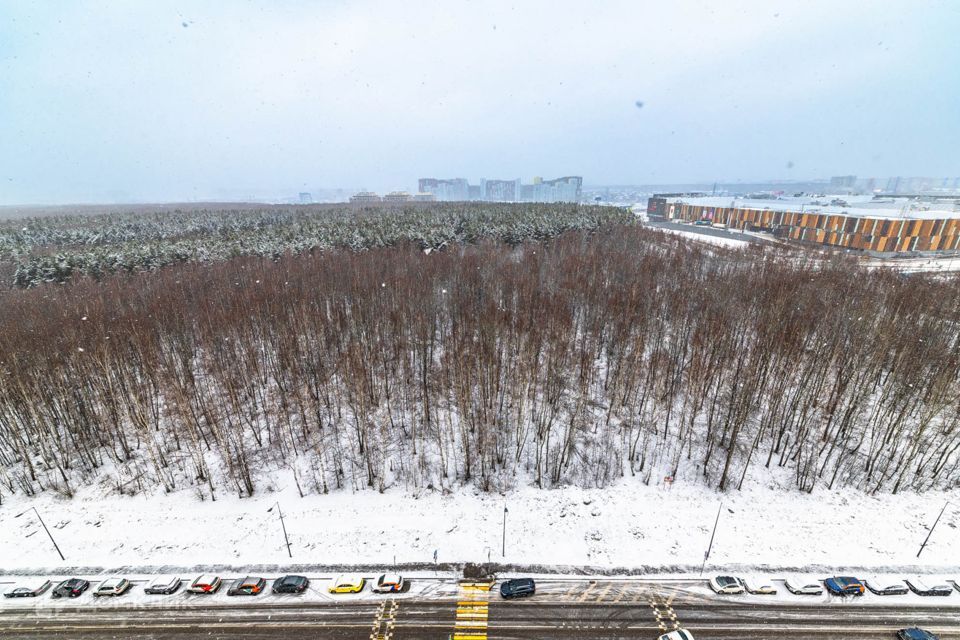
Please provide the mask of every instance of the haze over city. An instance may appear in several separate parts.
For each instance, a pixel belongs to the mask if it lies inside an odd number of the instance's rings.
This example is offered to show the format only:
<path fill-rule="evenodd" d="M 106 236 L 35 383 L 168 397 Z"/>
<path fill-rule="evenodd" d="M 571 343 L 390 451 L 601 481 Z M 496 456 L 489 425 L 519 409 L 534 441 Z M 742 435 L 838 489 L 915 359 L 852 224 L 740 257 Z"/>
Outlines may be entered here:
<path fill-rule="evenodd" d="M 958 175 L 960 88 L 955 78 L 960 5 L 949 3 L 900 3 L 881 12 L 867 3 L 607 3 L 600 7 L 580 2 L 469 3 L 443 2 L 124 4 L 93 2 L 72 4 L 6 3 L 0 10 L 0 204 L 236 199 L 325 188 L 414 189 L 418 176 L 521 179 L 581 174 L 589 185 L 816 178 L 838 175 Z"/>

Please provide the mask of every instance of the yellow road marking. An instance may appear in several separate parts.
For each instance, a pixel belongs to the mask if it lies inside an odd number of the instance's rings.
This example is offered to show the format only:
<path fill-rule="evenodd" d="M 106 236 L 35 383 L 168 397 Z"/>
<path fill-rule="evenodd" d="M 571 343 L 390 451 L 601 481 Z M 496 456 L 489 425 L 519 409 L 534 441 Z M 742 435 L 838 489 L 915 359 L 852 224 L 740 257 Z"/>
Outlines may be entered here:
<path fill-rule="evenodd" d="M 580 596 L 577 601 L 585 601 L 588 596 L 592 590 L 596 587 L 596 582 L 592 582 L 588 587 Z"/>
<path fill-rule="evenodd" d="M 454 627 L 453 640 L 487 640 L 487 634 L 489 611 L 489 604 L 488 599 L 492 583 L 460 583 L 459 588 L 461 596 L 457 603 Z"/>
<path fill-rule="evenodd" d="M 594 601 L 598 602 L 604 599 L 613 587 L 612 583 L 606 586 L 600 593 L 595 596 Z"/>

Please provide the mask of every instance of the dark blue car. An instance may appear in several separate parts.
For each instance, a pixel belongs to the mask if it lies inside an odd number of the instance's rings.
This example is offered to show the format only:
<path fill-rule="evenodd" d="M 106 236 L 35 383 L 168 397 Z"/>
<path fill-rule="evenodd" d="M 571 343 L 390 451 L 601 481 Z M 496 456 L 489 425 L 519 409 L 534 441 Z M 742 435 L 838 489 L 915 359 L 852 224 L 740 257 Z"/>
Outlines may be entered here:
<path fill-rule="evenodd" d="M 531 578 L 520 578 L 505 581 L 501 584 L 500 593 L 503 598 L 507 599 L 532 596 L 535 592 L 535 581 Z"/>
<path fill-rule="evenodd" d="M 922 629 L 914 627 L 915 628 L 910 628 L 902 629 L 897 632 L 897 636 L 899 640 L 939 640 L 938 636 L 932 633 Z"/>
<path fill-rule="evenodd" d="M 824 584 L 829 592 L 835 595 L 863 595 L 865 587 L 862 581 L 853 577 L 845 576 L 835 577 L 825 579 Z"/>

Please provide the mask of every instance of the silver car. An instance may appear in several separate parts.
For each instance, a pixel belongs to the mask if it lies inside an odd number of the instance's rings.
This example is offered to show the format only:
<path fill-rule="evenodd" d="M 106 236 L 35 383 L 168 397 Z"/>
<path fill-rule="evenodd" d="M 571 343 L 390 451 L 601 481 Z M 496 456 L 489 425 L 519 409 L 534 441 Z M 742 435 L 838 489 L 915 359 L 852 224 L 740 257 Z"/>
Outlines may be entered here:
<path fill-rule="evenodd" d="M 109 596 L 118 596 L 123 594 L 131 588 L 132 584 L 127 578 L 116 577 L 112 577 L 103 581 L 93 593 L 94 597 Z"/>
<path fill-rule="evenodd" d="M 819 581 L 807 578 L 799 577 L 789 578 L 785 581 L 786 588 L 793 594 L 798 595 L 821 595 L 823 592 L 823 587 Z"/>

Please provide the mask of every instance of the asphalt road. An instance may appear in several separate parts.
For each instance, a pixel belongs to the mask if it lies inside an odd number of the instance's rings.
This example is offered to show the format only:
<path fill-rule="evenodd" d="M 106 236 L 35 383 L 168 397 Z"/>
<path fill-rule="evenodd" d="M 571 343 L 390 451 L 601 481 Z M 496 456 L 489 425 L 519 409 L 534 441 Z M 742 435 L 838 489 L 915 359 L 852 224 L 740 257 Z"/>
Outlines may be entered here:
<path fill-rule="evenodd" d="M 875 640 L 894 637 L 895 630 L 904 626 L 923 626 L 939 634 L 943 640 L 960 639 L 960 607 L 919 607 L 894 604 L 865 606 L 852 601 L 807 605 L 779 602 L 761 604 L 667 594 L 645 601 L 584 601 L 555 598 L 548 594 L 523 601 L 505 602 L 490 594 L 486 633 L 488 640 L 573 639 L 653 639 L 676 622 L 693 632 L 698 640 L 789 640 Z M 389 599 L 346 602 L 271 604 L 249 602 L 226 606 L 156 607 L 116 606 L 71 607 L 48 611 L 3 608 L 0 612 L 0 636 L 4 638 L 48 638 L 192 640 L 198 638 L 246 639 L 307 638 L 328 640 L 451 640 L 465 598 L 482 598 L 472 594 L 455 599 L 396 599 L 394 609 Z"/>

